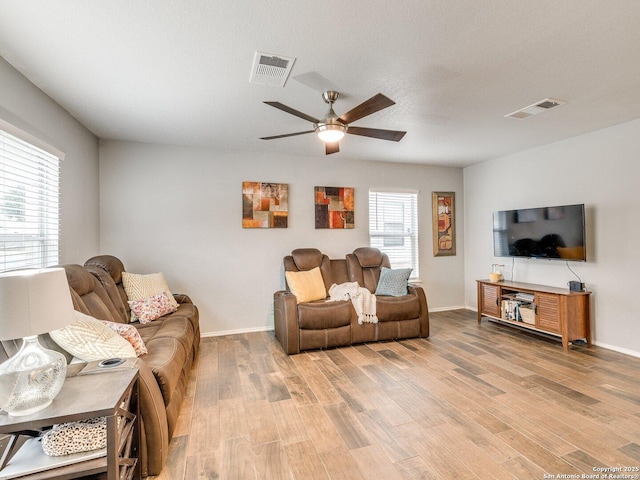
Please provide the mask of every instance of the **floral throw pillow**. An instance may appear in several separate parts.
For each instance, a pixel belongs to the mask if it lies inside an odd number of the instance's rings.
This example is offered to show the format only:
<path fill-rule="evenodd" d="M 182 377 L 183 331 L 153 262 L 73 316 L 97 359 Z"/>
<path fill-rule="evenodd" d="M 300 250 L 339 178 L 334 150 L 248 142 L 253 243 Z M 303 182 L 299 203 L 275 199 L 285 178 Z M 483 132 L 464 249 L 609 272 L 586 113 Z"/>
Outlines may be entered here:
<path fill-rule="evenodd" d="M 132 325 L 102 320 L 102 322 L 130 343 L 138 356 L 148 353 L 147 348 L 138 330 Z"/>
<path fill-rule="evenodd" d="M 138 300 L 129 300 L 128 302 L 129 306 L 141 323 L 145 324 L 155 320 L 165 315 L 176 311 L 177 309 L 170 299 L 166 292 L 162 291 L 160 293 L 144 299 Z"/>

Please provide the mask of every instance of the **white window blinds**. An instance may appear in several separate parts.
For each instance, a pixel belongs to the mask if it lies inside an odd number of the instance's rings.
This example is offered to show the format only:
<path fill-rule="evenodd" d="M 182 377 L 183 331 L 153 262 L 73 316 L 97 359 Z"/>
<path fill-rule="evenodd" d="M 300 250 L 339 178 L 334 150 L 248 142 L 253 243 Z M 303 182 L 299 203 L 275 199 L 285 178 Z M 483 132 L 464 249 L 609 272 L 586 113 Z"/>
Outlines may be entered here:
<path fill-rule="evenodd" d="M 413 268 L 411 279 L 419 279 L 418 244 L 418 230 L 417 193 L 376 191 L 370 190 L 369 195 L 369 228 L 370 246 L 377 248 L 388 255 L 392 268 Z"/>
<path fill-rule="evenodd" d="M 42 268 L 59 263 L 59 158 L 0 129 L 0 271 L 22 268 Z"/>

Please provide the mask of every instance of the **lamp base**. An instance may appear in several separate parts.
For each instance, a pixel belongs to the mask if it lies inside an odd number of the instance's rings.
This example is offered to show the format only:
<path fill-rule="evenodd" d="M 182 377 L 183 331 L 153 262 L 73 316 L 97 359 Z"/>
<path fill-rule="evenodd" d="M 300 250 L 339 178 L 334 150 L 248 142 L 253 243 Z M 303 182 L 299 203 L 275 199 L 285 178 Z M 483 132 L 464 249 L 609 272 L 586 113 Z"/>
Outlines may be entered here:
<path fill-rule="evenodd" d="M 37 336 L 28 336 L 23 339 L 23 343 L 19 351 L 9 359 L 0 365 L 0 407 L 13 416 L 22 416 L 34 413 L 49 406 L 63 386 L 66 374 L 66 358 L 58 352 L 44 348 L 40 343 Z"/>

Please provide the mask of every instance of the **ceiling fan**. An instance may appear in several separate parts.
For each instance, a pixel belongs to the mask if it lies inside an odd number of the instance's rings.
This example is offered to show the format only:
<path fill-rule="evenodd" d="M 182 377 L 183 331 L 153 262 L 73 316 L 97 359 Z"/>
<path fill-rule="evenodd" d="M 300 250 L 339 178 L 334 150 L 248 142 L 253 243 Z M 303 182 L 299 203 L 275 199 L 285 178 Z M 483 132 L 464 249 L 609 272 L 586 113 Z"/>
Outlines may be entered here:
<path fill-rule="evenodd" d="M 326 155 L 332 154 L 339 151 L 339 142 L 346 133 L 398 142 L 407 132 L 401 131 L 359 127 L 350 125 L 353 122 L 395 104 L 392 100 L 381 94 L 377 94 L 339 117 L 333 110 L 333 104 L 339 96 L 338 92 L 329 90 L 323 93 L 322 98 L 330 107 L 324 119 L 318 119 L 287 106 L 279 102 L 263 102 L 288 113 L 313 123 L 313 130 L 297 132 L 260 138 L 264 140 L 269 140 L 311 133 L 316 133 L 320 139 L 325 142 Z"/>

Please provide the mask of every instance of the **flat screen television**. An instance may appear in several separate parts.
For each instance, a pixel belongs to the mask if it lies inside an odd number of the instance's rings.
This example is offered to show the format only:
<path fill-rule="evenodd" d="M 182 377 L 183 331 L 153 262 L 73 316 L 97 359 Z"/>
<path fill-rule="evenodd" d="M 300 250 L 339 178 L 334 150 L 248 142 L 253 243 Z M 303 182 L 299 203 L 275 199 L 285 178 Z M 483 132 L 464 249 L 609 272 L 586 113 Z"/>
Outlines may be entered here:
<path fill-rule="evenodd" d="M 584 204 L 569 205 L 502 211 L 494 212 L 493 221 L 494 255 L 500 257 L 518 257 L 581 261 L 586 261 L 585 234 L 585 213 Z"/>

